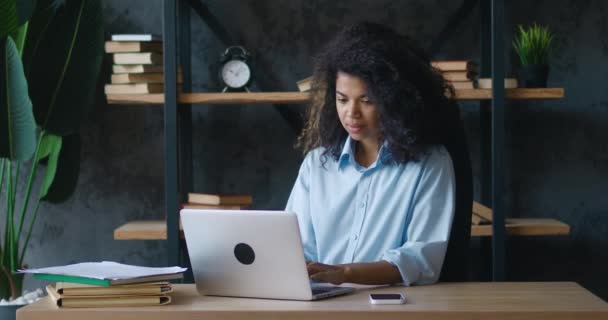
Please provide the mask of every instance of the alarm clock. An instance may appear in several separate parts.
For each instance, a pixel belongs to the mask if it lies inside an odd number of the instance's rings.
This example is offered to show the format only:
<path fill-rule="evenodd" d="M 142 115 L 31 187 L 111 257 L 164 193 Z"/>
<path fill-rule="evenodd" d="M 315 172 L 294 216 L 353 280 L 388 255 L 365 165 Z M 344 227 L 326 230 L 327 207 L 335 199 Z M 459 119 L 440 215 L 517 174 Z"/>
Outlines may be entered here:
<path fill-rule="evenodd" d="M 241 46 L 232 46 L 227 48 L 221 56 L 220 60 L 219 79 L 224 88 L 222 92 L 231 91 L 239 91 L 244 90 L 249 92 L 248 86 L 252 80 L 252 71 L 250 65 L 249 66 L 250 53 Z"/>

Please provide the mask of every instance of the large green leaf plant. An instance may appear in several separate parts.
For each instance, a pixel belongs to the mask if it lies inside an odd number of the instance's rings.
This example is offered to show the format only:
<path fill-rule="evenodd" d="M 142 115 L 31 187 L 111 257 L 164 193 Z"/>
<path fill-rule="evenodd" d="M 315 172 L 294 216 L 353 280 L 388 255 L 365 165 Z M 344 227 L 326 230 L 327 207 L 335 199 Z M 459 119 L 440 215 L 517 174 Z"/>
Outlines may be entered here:
<path fill-rule="evenodd" d="M 15 298 L 21 294 L 23 277 L 14 272 L 23 266 L 26 251 L 41 202 L 59 203 L 68 199 L 76 187 L 80 158 L 80 143 L 79 128 L 81 119 L 88 107 L 93 104 L 103 53 L 102 10 L 100 0 L 0 0 L 0 202 L 0 217 L 4 226 L 4 233 L 0 235 L 0 298 Z M 21 176 L 27 176 L 27 180 L 19 181 Z"/>

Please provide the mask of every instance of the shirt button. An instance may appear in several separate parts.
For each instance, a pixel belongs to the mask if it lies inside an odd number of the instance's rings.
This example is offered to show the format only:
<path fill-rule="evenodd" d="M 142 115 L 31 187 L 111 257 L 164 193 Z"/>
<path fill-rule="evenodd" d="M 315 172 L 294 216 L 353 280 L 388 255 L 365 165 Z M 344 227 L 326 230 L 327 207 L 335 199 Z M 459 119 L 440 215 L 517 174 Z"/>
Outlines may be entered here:
<path fill-rule="evenodd" d="M 365 207 L 365 202 L 361 202 L 360 207 L 363 208 Z"/>
<path fill-rule="evenodd" d="M 358 235 L 355 235 L 354 238 L 356 240 L 358 240 Z"/>

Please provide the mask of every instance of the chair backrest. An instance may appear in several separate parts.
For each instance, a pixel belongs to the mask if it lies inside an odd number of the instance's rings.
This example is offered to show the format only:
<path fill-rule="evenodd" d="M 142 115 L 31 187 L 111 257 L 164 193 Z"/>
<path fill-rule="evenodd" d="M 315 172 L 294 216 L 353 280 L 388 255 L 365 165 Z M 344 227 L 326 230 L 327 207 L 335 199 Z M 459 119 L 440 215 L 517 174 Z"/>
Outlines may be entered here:
<path fill-rule="evenodd" d="M 472 212 L 473 192 L 472 172 L 469 149 L 462 121 L 458 115 L 457 124 L 451 129 L 452 133 L 447 135 L 443 144 L 449 153 L 453 163 L 455 176 L 456 193 L 455 198 L 455 211 L 446 255 L 440 276 L 439 281 L 446 282 L 467 281 L 468 273 L 468 254 L 470 250 L 471 216 Z"/>

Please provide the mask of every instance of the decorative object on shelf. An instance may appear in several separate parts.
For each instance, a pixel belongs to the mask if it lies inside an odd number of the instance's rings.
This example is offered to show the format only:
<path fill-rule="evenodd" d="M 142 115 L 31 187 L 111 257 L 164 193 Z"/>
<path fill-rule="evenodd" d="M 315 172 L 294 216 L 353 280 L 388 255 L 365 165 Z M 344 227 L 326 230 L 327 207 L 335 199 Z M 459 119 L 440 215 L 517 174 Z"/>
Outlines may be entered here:
<path fill-rule="evenodd" d="M 220 70 L 219 79 L 224 88 L 221 92 L 232 91 L 241 91 L 243 90 L 249 92 L 248 86 L 252 80 L 252 71 L 250 67 L 250 62 L 251 54 L 241 46 L 229 46 L 221 56 L 220 61 Z"/>
<path fill-rule="evenodd" d="M 0 184 L 0 197 L 6 203 L 0 214 L 4 223 L 3 240 L 0 244 L 0 298 L 16 298 L 22 295 L 23 275 L 14 273 L 18 269 L 24 267 L 31 234 L 42 202 L 59 203 L 67 200 L 76 188 L 80 165 L 80 121 L 94 101 L 95 90 L 103 56 L 103 35 L 102 6 L 100 0 L 82 0 L 63 2 L 55 7 L 47 1 L 29 2 L 20 0 L 19 4 L 30 5 L 31 11 L 26 13 L 16 9 L 18 1 L 5 1 L 0 16 L 0 55 L 0 87 L 8 89 L 0 91 Z M 24 174 L 28 174 L 27 179 L 20 179 Z"/>
<path fill-rule="evenodd" d="M 520 25 L 518 32 L 513 41 L 513 46 L 520 59 L 522 67 L 520 71 L 522 80 L 524 87 L 532 88 L 537 87 L 543 88 L 547 86 L 547 80 L 549 69 L 549 55 L 552 49 L 551 45 L 555 35 L 549 30 L 547 26 L 542 26 L 535 24 L 527 28 Z"/>

